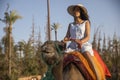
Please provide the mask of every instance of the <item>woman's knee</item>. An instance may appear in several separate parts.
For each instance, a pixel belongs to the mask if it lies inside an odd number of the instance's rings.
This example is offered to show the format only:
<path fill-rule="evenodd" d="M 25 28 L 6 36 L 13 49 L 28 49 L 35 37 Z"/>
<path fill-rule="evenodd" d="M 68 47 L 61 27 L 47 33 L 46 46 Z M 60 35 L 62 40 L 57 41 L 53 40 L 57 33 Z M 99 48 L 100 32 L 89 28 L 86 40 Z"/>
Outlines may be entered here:
<path fill-rule="evenodd" d="M 90 53 L 86 51 L 86 52 L 83 53 L 83 55 L 86 59 L 87 58 L 91 59 L 91 57 Z"/>

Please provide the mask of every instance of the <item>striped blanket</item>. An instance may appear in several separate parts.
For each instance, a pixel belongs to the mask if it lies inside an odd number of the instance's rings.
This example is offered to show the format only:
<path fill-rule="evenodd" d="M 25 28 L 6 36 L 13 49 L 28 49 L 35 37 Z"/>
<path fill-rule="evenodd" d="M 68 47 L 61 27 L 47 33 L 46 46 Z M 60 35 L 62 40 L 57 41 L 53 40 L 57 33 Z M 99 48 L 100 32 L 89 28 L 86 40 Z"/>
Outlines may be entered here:
<path fill-rule="evenodd" d="M 74 51 L 66 54 L 68 55 L 64 57 L 63 68 L 65 68 L 68 64 L 73 63 L 75 64 L 78 69 L 79 69 L 83 76 L 84 76 L 85 80 L 96 80 L 96 78 L 95 74 L 91 68 L 90 67 L 89 63 L 87 61 L 80 52 L 76 51 Z M 95 63 L 95 66 L 99 73 L 99 78 L 100 76 L 102 80 L 104 80 L 106 76 L 107 77 L 111 77 L 111 75 L 107 67 L 100 56 L 99 55 L 99 54 L 96 50 L 92 50 L 94 51 L 94 56 L 92 56 L 93 59 Z"/>

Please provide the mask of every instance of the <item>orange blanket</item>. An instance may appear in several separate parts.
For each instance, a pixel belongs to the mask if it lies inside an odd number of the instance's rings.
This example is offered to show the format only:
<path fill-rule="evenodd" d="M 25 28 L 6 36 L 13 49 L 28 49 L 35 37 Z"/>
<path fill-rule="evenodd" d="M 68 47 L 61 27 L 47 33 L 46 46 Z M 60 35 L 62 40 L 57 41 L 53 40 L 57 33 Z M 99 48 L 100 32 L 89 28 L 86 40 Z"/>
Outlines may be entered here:
<path fill-rule="evenodd" d="M 97 71 L 96 75 L 97 73 L 97 80 L 105 80 L 105 76 L 104 71 L 102 67 L 99 62 L 95 56 L 92 56 L 92 58 L 94 62 L 94 65 L 93 63 L 96 73 Z"/>
<path fill-rule="evenodd" d="M 110 77 L 111 77 L 110 71 L 108 69 L 106 65 L 103 61 L 99 54 L 96 50 L 92 50 L 94 51 L 94 55 L 98 61 L 101 65 L 101 66 L 103 69 L 105 76 Z"/>

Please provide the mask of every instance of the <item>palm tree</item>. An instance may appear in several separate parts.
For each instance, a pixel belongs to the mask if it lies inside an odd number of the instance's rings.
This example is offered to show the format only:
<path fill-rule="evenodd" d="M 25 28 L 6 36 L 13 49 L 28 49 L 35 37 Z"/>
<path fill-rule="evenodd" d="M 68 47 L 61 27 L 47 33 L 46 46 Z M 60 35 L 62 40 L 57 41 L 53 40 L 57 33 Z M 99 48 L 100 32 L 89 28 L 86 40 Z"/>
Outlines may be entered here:
<path fill-rule="evenodd" d="M 60 26 L 60 24 L 58 23 L 52 23 L 54 24 L 50 26 L 52 26 L 52 30 L 56 31 L 55 32 L 55 39 L 57 42 L 57 31 Z"/>
<path fill-rule="evenodd" d="M 23 18 L 18 14 L 17 13 L 15 10 L 11 11 L 9 12 L 11 13 L 5 12 L 5 21 L 6 25 L 8 28 L 8 38 L 9 42 L 8 40 L 9 44 L 8 48 L 9 58 L 9 75 L 11 75 L 11 47 L 12 47 L 11 43 L 12 39 L 11 40 L 12 34 L 12 26 L 15 22 L 17 20 L 21 18 Z"/>

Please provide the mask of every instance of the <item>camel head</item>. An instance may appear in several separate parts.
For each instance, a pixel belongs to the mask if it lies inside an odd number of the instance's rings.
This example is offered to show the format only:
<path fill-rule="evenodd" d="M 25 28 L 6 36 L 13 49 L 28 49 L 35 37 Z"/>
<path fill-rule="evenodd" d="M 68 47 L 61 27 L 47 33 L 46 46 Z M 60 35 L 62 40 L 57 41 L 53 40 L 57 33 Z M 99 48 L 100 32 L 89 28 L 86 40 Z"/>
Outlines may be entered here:
<path fill-rule="evenodd" d="M 46 65 L 52 65 L 58 62 L 59 62 L 60 58 L 61 59 L 64 48 L 64 44 L 62 42 L 56 41 L 46 41 L 42 46 L 42 48 L 41 46 L 43 60 L 48 64 Z"/>

